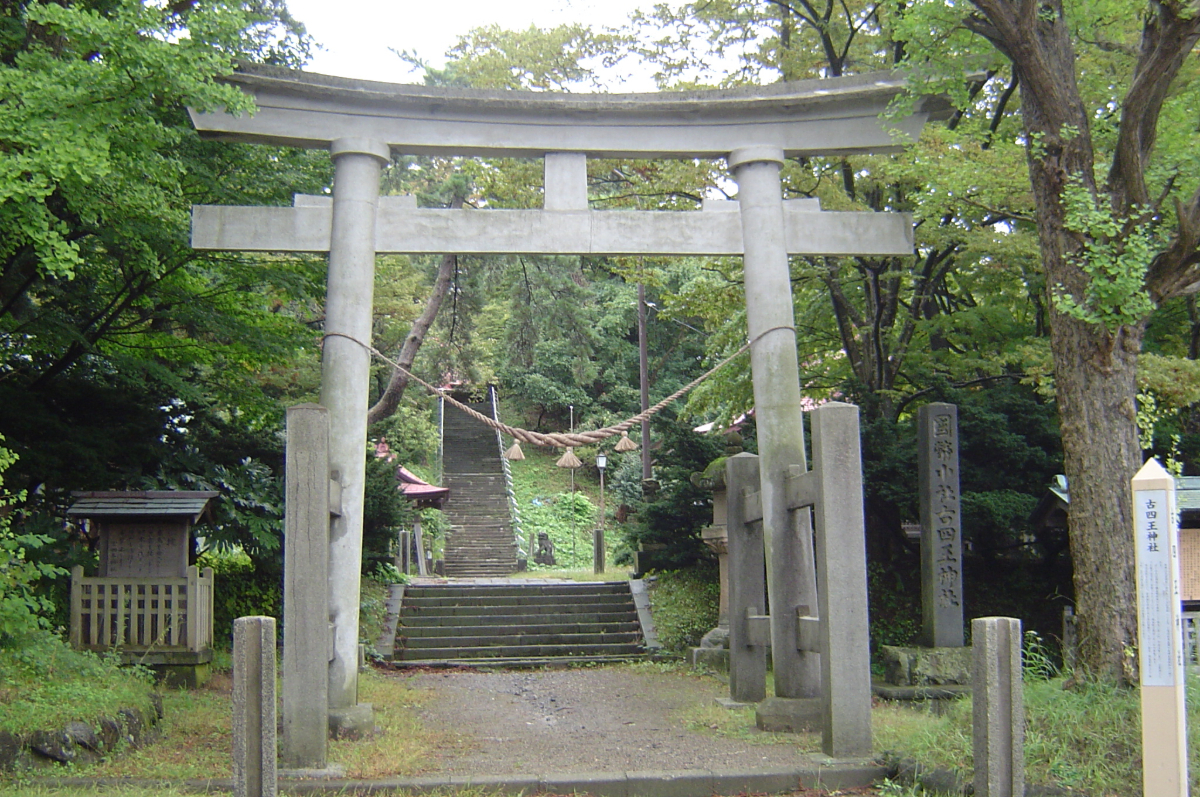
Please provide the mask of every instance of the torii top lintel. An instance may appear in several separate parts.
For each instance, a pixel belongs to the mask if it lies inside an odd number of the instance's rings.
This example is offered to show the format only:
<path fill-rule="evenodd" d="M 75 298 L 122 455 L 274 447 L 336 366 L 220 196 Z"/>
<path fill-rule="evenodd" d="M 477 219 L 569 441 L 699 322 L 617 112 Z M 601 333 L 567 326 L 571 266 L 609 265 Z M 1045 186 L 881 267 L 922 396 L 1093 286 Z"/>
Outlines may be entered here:
<path fill-rule="evenodd" d="M 771 146 L 788 156 L 889 151 L 916 137 L 925 122 L 947 110 L 943 100 L 926 98 L 911 115 L 884 123 L 880 117 L 889 103 L 905 89 L 905 76 L 893 72 L 731 89 L 637 94 L 583 94 L 480 90 L 360 81 L 260 65 L 247 65 L 225 79 L 252 95 L 259 110 L 251 116 L 235 116 L 222 112 L 190 112 L 197 130 L 206 138 L 324 149 L 338 139 L 364 137 L 387 143 L 397 154 L 540 157 L 549 152 L 575 152 L 597 157 L 650 158 L 718 158 L 745 146 Z"/>

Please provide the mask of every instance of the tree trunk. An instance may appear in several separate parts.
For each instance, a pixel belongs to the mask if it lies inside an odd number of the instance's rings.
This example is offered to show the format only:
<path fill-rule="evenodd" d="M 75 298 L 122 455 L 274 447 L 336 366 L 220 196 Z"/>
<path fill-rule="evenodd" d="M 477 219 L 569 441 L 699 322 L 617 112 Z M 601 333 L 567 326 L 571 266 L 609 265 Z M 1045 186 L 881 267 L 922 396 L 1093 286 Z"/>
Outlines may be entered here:
<path fill-rule="evenodd" d="M 1142 329 L 1125 327 L 1117 339 L 1101 327 L 1053 313 L 1051 335 L 1065 468 L 1070 490 L 1069 537 L 1073 565 L 1081 664 L 1093 675 L 1130 684 L 1137 682 L 1137 658 L 1128 654 L 1137 646 L 1137 618 L 1130 481 L 1142 461 L 1135 420 L 1136 369 Z"/>
<path fill-rule="evenodd" d="M 1077 85 L 1074 45 L 1059 0 L 1011 3 L 1004 0 L 971 0 L 983 16 L 970 19 L 968 25 L 987 38 L 1011 60 L 1020 83 L 1022 116 L 1050 316 L 1050 331 L 1065 468 L 1070 490 L 1069 534 L 1080 637 L 1079 664 L 1092 675 L 1119 682 L 1136 683 L 1138 670 L 1136 657 L 1126 655 L 1137 646 L 1137 620 L 1130 480 L 1142 462 L 1136 425 L 1136 367 L 1146 320 L 1112 329 L 1063 314 L 1056 295 L 1069 295 L 1081 303 L 1090 278 L 1079 265 L 1086 253 L 1084 236 L 1069 229 L 1062 197 L 1072 182 L 1091 193 L 1101 207 L 1110 200 L 1096 186 L 1090 117 Z"/>
<path fill-rule="evenodd" d="M 410 371 L 425 337 L 433 323 L 449 290 L 457 261 L 457 255 L 444 254 L 431 293 L 424 310 L 413 323 L 396 362 L 405 370 L 394 369 L 384 392 L 376 403 L 368 410 L 367 423 L 371 425 L 390 417 L 396 410 L 409 380 L 406 371 Z M 461 209 L 464 201 L 463 197 L 456 193 L 451 200 L 450 208 L 454 210 Z"/>
<path fill-rule="evenodd" d="M 424 310 L 414 322 L 396 360 L 403 370 L 394 368 L 385 391 L 368 411 L 367 424 L 371 425 L 390 417 L 396 410 L 409 380 L 407 372 L 411 369 L 424 338 L 432 324 L 448 291 L 458 256 L 448 254 L 443 257 L 433 289 Z"/>

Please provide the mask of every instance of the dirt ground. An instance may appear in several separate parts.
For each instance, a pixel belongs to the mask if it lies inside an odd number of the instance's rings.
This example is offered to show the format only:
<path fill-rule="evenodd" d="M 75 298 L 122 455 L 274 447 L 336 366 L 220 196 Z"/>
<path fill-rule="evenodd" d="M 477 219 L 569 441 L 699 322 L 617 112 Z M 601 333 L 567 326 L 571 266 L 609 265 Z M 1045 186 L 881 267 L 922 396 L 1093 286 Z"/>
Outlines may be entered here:
<path fill-rule="evenodd" d="M 547 772 L 566 773 L 650 770 L 721 769 L 796 765 L 804 756 L 793 737 L 782 737 L 746 727 L 723 737 L 705 727 L 691 731 L 684 723 L 697 724 L 697 708 L 713 705 L 715 698 L 727 694 L 727 687 L 714 679 L 671 672 L 614 668 L 491 672 L 461 670 L 397 673 L 417 689 L 432 693 L 419 710 L 423 723 L 461 739 L 461 744 L 440 754 L 432 772 L 449 774 Z"/>

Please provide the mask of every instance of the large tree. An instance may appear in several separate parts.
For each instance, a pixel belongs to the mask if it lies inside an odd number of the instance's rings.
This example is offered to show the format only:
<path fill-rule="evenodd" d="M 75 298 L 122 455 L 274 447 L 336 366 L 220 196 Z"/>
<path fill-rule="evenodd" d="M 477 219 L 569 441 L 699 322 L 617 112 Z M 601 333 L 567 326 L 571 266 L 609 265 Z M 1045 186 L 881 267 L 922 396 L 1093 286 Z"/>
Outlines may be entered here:
<path fill-rule="evenodd" d="M 1096 675 L 1128 682 L 1136 681 L 1136 612 L 1130 479 L 1143 462 L 1136 423 L 1138 361 L 1148 320 L 1157 306 L 1200 286 L 1200 202 L 1194 165 L 1199 154 L 1194 134 L 1198 63 L 1190 57 L 1200 36 L 1200 7 L 1185 0 L 1130 2 L 1039 0 L 972 0 L 971 7 L 940 2 L 910 4 L 909 55 L 917 66 L 938 62 L 947 69 L 946 52 L 966 53 L 965 31 L 984 38 L 1009 61 L 1020 86 L 1021 117 L 1049 308 L 1050 337 L 1067 475 L 1071 487 L 1070 542 L 1074 564 L 1082 662 Z"/>
<path fill-rule="evenodd" d="M 288 204 L 293 190 L 321 191 L 331 178 L 328 157 L 304 151 L 202 142 L 188 120 L 187 107 L 250 109 L 245 94 L 219 81 L 240 59 L 299 65 L 305 49 L 301 28 L 292 24 L 281 1 L 143 3 L 135 0 L 0 3 L 0 373 L 0 428 L 21 457 L 10 475 L 14 484 L 30 487 L 30 504 L 45 503 L 50 514 L 72 489 L 211 484 L 222 488 L 234 509 L 274 489 L 273 473 L 259 462 L 279 455 L 280 397 L 313 386 L 298 375 L 315 356 L 316 333 L 305 323 L 318 316 L 324 271 L 314 259 L 247 257 L 197 252 L 189 245 L 191 203 Z M 266 497 L 249 510 L 268 525 L 230 529 L 248 548 L 277 546 L 279 512 Z"/>

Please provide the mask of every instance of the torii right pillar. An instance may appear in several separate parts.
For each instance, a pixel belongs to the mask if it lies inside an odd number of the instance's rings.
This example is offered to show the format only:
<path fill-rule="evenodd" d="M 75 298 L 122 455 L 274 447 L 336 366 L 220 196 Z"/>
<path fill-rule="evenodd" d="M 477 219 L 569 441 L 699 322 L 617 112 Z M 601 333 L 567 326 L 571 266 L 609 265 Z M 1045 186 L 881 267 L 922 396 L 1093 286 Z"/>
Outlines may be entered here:
<path fill-rule="evenodd" d="M 780 173 L 784 158 L 782 148 L 759 146 L 737 149 L 728 155 L 728 165 L 737 183 L 744 246 L 744 281 L 760 464 L 760 476 L 775 694 L 780 698 L 818 698 L 822 692 L 819 653 L 798 650 L 797 615 L 817 616 L 818 608 L 811 521 L 808 512 L 789 513 L 785 482 L 790 468 L 796 466 L 807 471 L 793 306 L 786 241 Z"/>

